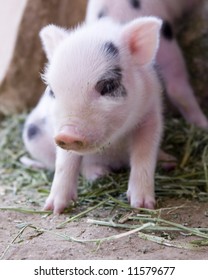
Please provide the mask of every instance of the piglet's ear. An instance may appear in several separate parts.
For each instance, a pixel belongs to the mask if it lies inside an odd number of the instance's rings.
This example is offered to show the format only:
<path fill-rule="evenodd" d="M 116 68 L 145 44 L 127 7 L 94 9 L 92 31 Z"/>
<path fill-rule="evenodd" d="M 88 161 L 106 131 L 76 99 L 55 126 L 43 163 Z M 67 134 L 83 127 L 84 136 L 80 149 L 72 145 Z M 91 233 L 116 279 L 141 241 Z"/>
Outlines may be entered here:
<path fill-rule="evenodd" d="M 144 18 L 137 19 L 126 25 L 123 30 L 122 35 L 122 43 L 126 45 L 124 46 L 129 48 L 130 52 L 134 59 L 135 63 L 139 65 L 143 65 L 151 63 L 155 58 L 159 45 L 160 29 L 163 21 L 155 17 L 142 17 Z"/>
<path fill-rule="evenodd" d="M 41 30 L 39 34 L 42 42 L 43 47 L 45 51 L 46 55 L 49 61 L 52 58 L 54 51 L 61 42 L 68 36 L 68 32 L 63 28 L 61 28 L 52 24 L 45 27 Z"/>

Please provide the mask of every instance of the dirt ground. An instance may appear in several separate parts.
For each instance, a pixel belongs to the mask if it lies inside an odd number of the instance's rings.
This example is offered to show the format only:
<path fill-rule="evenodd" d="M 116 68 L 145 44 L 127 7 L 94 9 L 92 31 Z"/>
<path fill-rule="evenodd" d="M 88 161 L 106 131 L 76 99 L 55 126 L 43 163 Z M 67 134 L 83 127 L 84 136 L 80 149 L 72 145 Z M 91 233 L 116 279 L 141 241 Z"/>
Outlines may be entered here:
<path fill-rule="evenodd" d="M 101 207 L 91 212 L 86 216 L 66 224 L 62 229 L 57 229 L 57 225 L 69 218 L 70 214 L 63 214 L 59 216 L 38 214 L 22 213 L 10 210 L 0 211 L 0 254 L 3 259 L 23 260 L 21 259 L 38 260 L 54 260 L 52 259 L 71 260 L 83 259 L 87 260 L 100 259 L 124 260 L 133 259 L 143 260 L 150 259 L 157 260 L 182 259 L 189 260 L 208 259 L 208 250 L 207 246 L 192 250 L 175 248 L 159 244 L 139 238 L 137 233 L 114 240 L 105 241 L 99 244 L 95 242 L 86 242 L 82 243 L 65 240 L 62 235 L 69 236 L 86 241 L 90 239 L 97 239 L 119 234 L 125 232 L 125 230 L 111 227 L 100 226 L 89 223 L 87 219 L 104 219 L 109 216 L 109 211 Z M 189 227 L 208 227 L 208 203 L 173 198 L 162 201 L 159 206 L 165 208 L 172 208 L 163 212 L 163 217 L 171 221 L 180 223 Z M 35 202 L 25 201 L 23 197 L 5 193 L 3 195 L 3 188 L 0 188 L 1 193 L 0 200 L 1 207 L 13 206 L 26 208 L 27 206 L 31 206 Z M 190 240 L 195 240 L 198 238 L 174 232 L 171 234 L 175 241 L 186 242 Z M 73 211 L 73 215 L 79 214 L 79 207 Z M 39 205 L 32 209 L 41 210 Z M 31 227 L 23 228 L 30 223 Z M 116 215 L 116 209 L 114 213 L 110 213 L 110 215 Z M 45 229 L 38 233 L 37 229 Z"/>

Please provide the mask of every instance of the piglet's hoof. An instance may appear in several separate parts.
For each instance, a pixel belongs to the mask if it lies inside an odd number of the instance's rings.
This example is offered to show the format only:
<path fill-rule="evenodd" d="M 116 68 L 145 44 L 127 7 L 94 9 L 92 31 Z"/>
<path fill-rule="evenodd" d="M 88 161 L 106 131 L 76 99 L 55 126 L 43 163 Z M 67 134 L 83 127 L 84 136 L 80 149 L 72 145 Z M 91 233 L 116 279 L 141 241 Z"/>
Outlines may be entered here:
<path fill-rule="evenodd" d="M 62 197 L 58 195 L 56 195 L 50 194 L 46 201 L 44 206 L 44 210 L 49 210 L 53 211 L 54 214 L 59 214 L 63 213 L 64 209 L 68 207 L 71 201 L 76 201 L 77 197 L 77 194 L 74 193 L 74 194 L 67 196 Z"/>

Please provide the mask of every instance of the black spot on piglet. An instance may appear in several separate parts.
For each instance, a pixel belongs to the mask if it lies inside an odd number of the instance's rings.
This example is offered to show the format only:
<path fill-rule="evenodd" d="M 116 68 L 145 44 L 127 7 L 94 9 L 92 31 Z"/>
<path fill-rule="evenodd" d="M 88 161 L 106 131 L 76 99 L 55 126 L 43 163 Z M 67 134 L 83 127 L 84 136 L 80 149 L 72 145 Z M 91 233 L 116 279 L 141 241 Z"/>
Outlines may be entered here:
<path fill-rule="evenodd" d="M 29 140 L 31 140 L 37 136 L 40 132 L 40 130 L 38 126 L 34 124 L 30 124 L 27 129 L 27 136 Z"/>
<path fill-rule="evenodd" d="M 104 46 L 104 51 L 106 54 L 111 56 L 114 57 L 118 56 L 119 52 L 118 48 L 110 41 L 108 42 L 106 42 Z"/>
<path fill-rule="evenodd" d="M 98 13 L 98 17 L 97 15 L 98 19 L 100 19 L 106 16 L 107 15 L 105 11 L 103 10 L 102 10 Z"/>
<path fill-rule="evenodd" d="M 134 9 L 140 9 L 141 7 L 141 5 L 140 0 L 129 0 L 131 5 Z"/>
<path fill-rule="evenodd" d="M 171 24 L 166 20 L 164 20 L 162 25 L 161 32 L 164 38 L 170 41 L 174 38 L 174 34 Z"/>

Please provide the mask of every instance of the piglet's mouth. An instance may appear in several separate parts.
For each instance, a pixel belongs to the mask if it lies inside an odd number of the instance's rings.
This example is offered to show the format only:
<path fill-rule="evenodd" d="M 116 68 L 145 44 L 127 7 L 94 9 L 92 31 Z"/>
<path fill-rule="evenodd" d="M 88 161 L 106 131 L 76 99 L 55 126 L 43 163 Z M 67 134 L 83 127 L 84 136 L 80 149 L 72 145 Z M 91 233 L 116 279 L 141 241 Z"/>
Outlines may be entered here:
<path fill-rule="evenodd" d="M 84 150 L 88 147 L 87 146 L 84 142 L 77 140 L 72 143 L 69 144 L 65 142 L 60 140 L 56 140 L 56 144 L 63 149 L 68 150 L 76 150 L 74 151 Z"/>
<path fill-rule="evenodd" d="M 74 141 L 74 142 L 69 144 L 62 141 L 59 141 L 55 140 L 56 144 L 61 148 L 67 151 L 72 151 L 82 155 L 98 152 L 103 151 L 104 149 L 104 147 L 96 144 L 88 143 L 80 141 Z"/>
<path fill-rule="evenodd" d="M 88 154 L 99 153 L 101 154 L 105 152 L 106 148 L 108 148 L 109 144 L 107 145 L 97 145 L 99 144 L 84 145 L 83 143 L 77 142 L 72 145 L 68 146 L 64 143 L 61 143 L 57 144 L 59 147 L 67 151 L 75 152 L 76 153 L 83 156 Z"/>

